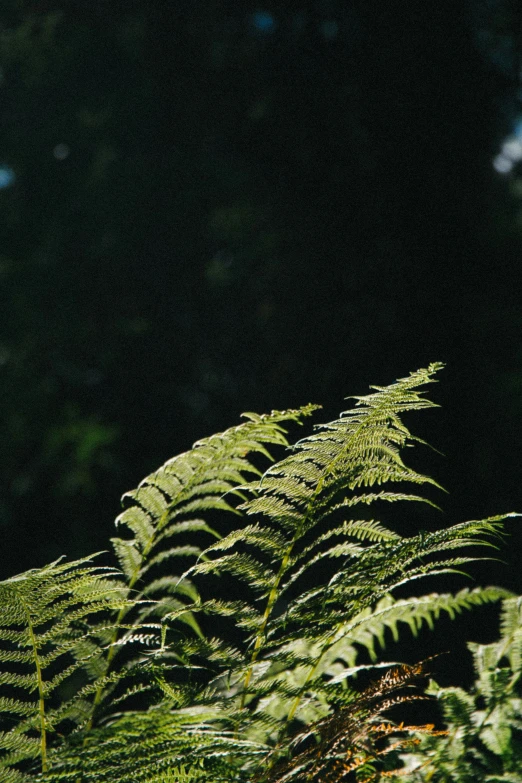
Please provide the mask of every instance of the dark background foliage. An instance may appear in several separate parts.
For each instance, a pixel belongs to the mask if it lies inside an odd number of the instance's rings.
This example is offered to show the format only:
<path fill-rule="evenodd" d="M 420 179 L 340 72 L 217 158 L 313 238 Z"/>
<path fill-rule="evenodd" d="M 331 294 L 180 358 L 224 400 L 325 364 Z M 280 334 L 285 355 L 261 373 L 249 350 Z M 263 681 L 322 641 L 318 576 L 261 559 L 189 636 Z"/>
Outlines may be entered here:
<path fill-rule="evenodd" d="M 242 410 L 264 411 L 313 401 L 325 404 L 320 420 L 338 415 L 347 394 L 365 394 L 370 383 L 384 384 L 436 359 L 448 362 L 440 384 L 429 392 L 444 408 L 411 422 L 413 429 L 446 455 L 418 452 L 416 466 L 431 472 L 451 493 L 438 498 L 446 513 L 425 512 L 396 520 L 407 531 L 522 508 L 519 453 L 522 431 L 522 310 L 519 267 L 522 248 L 522 184 L 517 165 L 517 130 L 522 139 L 521 0 L 439 0 L 302 0 L 297 3 L 201 0 L 4 0 L 0 11 L 1 125 L 0 136 L 1 280 L 0 391 L 2 415 L 0 513 L 2 578 L 65 553 L 74 558 L 107 546 L 120 495 L 163 461 L 205 435 L 234 424 Z M 476 578 L 522 590 L 518 553 L 522 539 L 515 519 L 500 562 L 479 567 Z"/>

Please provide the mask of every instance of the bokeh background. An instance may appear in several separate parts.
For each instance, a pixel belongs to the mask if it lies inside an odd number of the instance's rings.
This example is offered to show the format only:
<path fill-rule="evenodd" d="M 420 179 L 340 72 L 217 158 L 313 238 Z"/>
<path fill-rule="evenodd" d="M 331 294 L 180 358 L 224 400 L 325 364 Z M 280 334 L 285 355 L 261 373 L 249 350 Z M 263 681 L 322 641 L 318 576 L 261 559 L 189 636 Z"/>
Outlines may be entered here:
<path fill-rule="evenodd" d="M 213 432 L 235 424 L 243 410 L 263 411 L 317 401 L 325 406 L 317 421 L 337 416 L 349 394 L 365 394 L 371 382 L 384 385 L 434 360 L 448 363 L 431 395 L 443 407 L 410 421 L 412 428 L 445 455 L 420 450 L 411 455 L 416 467 L 428 470 L 449 492 L 437 496 L 445 512 L 414 512 L 398 521 L 408 531 L 522 508 L 521 466 L 522 422 L 522 2 L 515 0 L 275 0 L 264 3 L 235 0 L 2 0 L 0 11 L 0 309 L 0 478 L 0 579 L 64 554 L 75 558 L 106 547 L 122 494 L 171 456 Z M 522 591 L 521 522 L 512 520 L 500 562 L 479 565 L 475 578 Z"/>

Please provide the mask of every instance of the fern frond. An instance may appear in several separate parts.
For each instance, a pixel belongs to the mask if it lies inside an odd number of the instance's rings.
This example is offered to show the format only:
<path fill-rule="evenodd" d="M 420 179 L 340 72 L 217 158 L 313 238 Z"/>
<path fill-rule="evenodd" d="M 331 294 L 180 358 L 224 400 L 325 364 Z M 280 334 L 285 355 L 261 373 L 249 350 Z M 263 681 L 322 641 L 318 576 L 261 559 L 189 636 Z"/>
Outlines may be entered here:
<path fill-rule="evenodd" d="M 92 731 L 86 744 L 61 750 L 56 756 L 49 779 L 66 783 L 79 779 L 84 783 L 113 783 L 116 769 L 118 783 L 141 783 L 172 778 L 181 768 L 187 780 L 231 781 L 240 780 L 245 783 L 248 778 L 239 775 L 242 764 L 267 753 L 267 748 L 259 743 L 239 738 L 235 734 L 226 714 L 213 707 L 192 707 L 172 710 L 166 703 L 146 712 L 128 713 L 118 717 L 108 726 Z M 221 728 L 216 730 L 219 721 Z"/>
<path fill-rule="evenodd" d="M 265 444 L 288 446 L 282 424 L 290 421 L 299 422 L 319 407 L 308 405 L 300 409 L 261 415 L 249 413 L 243 415 L 249 420 L 224 432 L 196 442 L 191 450 L 169 460 L 158 470 L 143 480 L 137 489 L 123 495 L 123 502 L 131 504 L 116 520 L 116 525 L 128 527 L 135 538 L 126 542 L 122 565 L 131 587 L 154 565 L 167 555 L 163 552 L 153 558 L 148 558 L 158 543 L 168 537 L 189 532 L 204 532 L 217 535 L 203 520 L 182 518 L 201 511 L 220 510 L 235 512 L 235 508 L 222 496 L 238 494 L 237 485 L 244 483 L 247 474 L 260 474 L 247 455 L 261 454 L 271 459 Z M 113 539 L 120 557 L 121 539 Z M 170 549 L 168 557 L 174 556 L 175 549 Z"/>
<path fill-rule="evenodd" d="M 92 557 L 68 563 L 58 560 L 43 568 L 31 570 L 0 583 L 0 657 L 9 667 L 0 674 L 0 681 L 10 695 L 0 699 L 0 721 L 5 726 L 9 726 L 9 716 L 23 716 L 24 720 L 2 734 L 0 742 L 0 769 L 8 781 L 15 765 L 39 759 L 43 773 L 48 770 L 48 736 L 55 731 L 57 714 L 52 704 L 59 686 L 103 654 L 97 639 L 97 630 L 86 629 L 85 622 L 101 614 L 108 616 L 114 611 L 128 608 L 132 603 L 125 585 L 114 580 L 115 571 L 91 565 Z"/>
<path fill-rule="evenodd" d="M 325 533 L 317 537 L 311 547 L 305 549 L 303 555 L 307 553 L 333 536 L 337 536 L 352 537 L 360 541 L 368 541 L 372 543 L 380 541 L 389 541 L 396 540 L 400 538 L 398 534 L 382 525 L 380 522 L 373 520 L 350 520 L 344 522 L 341 526 L 332 528 Z"/>
<path fill-rule="evenodd" d="M 290 602 L 283 617 L 275 618 L 270 622 L 269 635 L 277 637 L 277 633 L 284 628 L 287 636 L 292 635 L 292 622 L 297 632 L 308 623 L 313 622 L 316 633 L 329 632 L 343 615 L 350 614 L 354 616 L 365 609 L 372 608 L 379 599 L 393 590 L 419 578 L 454 570 L 456 566 L 475 558 L 451 558 L 444 560 L 429 560 L 430 556 L 442 552 L 483 543 L 483 533 L 495 535 L 498 531 L 499 519 L 461 524 L 432 533 L 404 538 L 397 536 L 393 539 L 365 546 L 346 546 L 340 553 L 348 555 L 344 564 L 326 585 L 315 586 L 305 591 Z M 288 583 L 293 584 L 296 575 L 290 575 Z M 497 599 L 506 595 L 500 591 L 497 595 Z M 286 584 L 280 591 L 286 590 Z"/>
<path fill-rule="evenodd" d="M 129 506 L 116 518 L 116 525 L 126 527 L 133 535 L 133 539 L 113 538 L 112 543 L 130 589 L 141 581 L 143 587 L 137 598 L 154 593 L 154 608 L 139 610 L 134 623 L 139 626 L 151 614 L 157 617 L 167 616 L 178 619 L 201 636 L 201 630 L 189 605 L 197 599 L 197 593 L 186 579 L 177 579 L 171 575 L 150 581 L 150 571 L 174 558 L 197 558 L 201 553 L 200 546 L 184 542 L 177 546 L 164 547 L 172 538 L 192 534 L 205 534 L 219 538 L 219 534 L 204 520 L 196 516 L 205 511 L 226 511 L 235 514 L 239 513 L 229 499 L 235 496 L 244 497 L 237 485 L 245 481 L 247 475 L 261 475 L 249 456 L 263 455 L 271 460 L 267 445 L 287 446 L 283 423 L 298 422 L 311 414 L 319 406 L 309 405 L 300 409 L 261 415 L 251 413 L 245 414 L 246 422 L 209 438 L 196 442 L 191 450 L 169 460 L 157 471 L 144 479 L 136 489 L 123 496 L 123 502 Z M 94 724 L 94 717 L 107 694 L 100 690 L 94 696 L 90 726 Z M 113 643 L 108 652 L 105 663 L 105 672 L 109 671 L 118 648 Z M 117 624 L 121 624 L 126 616 L 126 609 L 117 616 Z"/>
<path fill-rule="evenodd" d="M 463 611 L 492 602 L 497 602 L 509 593 L 499 588 L 476 588 L 472 590 L 465 588 L 455 594 L 434 594 L 395 600 L 390 594 L 381 600 L 373 607 L 366 609 L 358 615 L 338 628 L 336 636 L 330 641 L 333 646 L 341 639 L 345 638 L 352 644 L 357 644 L 366 649 L 374 661 L 376 657 L 376 641 L 383 650 L 385 646 L 385 634 L 387 630 L 391 632 L 394 642 L 399 640 L 399 624 L 403 623 L 409 627 L 413 635 L 416 637 L 424 624 L 433 630 L 435 622 L 444 611 L 452 618 Z"/>
<path fill-rule="evenodd" d="M 243 415 L 248 419 L 245 423 L 195 443 L 192 449 L 168 461 L 158 470 L 143 480 L 137 489 L 124 495 L 123 502 L 132 504 L 116 519 L 116 526 L 126 526 L 134 535 L 133 539 L 112 538 L 117 556 L 131 588 L 153 568 L 174 557 L 195 558 L 202 553 L 200 547 L 184 543 L 165 549 L 165 542 L 173 537 L 204 533 L 219 538 L 219 534 L 202 519 L 192 518 L 193 513 L 221 510 L 237 513 L 235 508 L 223 496 L 244 495 L 236 489 L 249 473 L 261 475 L 248 456 L 259 454 L 271 458 L 265 445 L 287 446 L 283 422 L 300 422 L 303 418 L 312 414 L 318 406 L 308 405 L 300 409 L 261 415 L 249 413 Z M 179 579 L 180 595 L 188 598 L 186 579 L 183 588 Z M 160 606 L 168 613 L 172 603 L 161 601 Z M 195 624 L 193 616 L 188 613 L 183 618 Z M 157 589 L 168 584 L 155 579 Z M 169 593 L 175 593 L 174 580 L 169 585 Z"/>

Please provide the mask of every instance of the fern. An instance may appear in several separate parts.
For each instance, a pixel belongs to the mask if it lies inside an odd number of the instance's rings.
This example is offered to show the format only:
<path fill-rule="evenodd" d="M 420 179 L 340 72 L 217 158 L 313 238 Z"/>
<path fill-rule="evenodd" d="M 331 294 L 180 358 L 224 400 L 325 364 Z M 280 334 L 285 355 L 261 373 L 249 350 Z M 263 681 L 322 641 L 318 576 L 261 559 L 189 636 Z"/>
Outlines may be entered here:
<path fill-rule="evenodd" d="M 125 494 L 122 500 L 127 507 L 116 519 L 116 526 L 126 528 L 134 535 L 131 539 L 113 538 L 112 543 L 130 590 L 141 583 L 142 587 L 136 598 L 149 599 L 137 614 L 134 621 L 137 627 L 152 616 L 158 617 L 178 609 L 178 619 L 189 626 L 197 633 L 201 633 L 193 614 L 187 606 L 197 600 L 197 591 L 188 580 L 180 580 L 169 572 L 151 580 L 149 574 L 152 569 L 163 567 L 176 558 L 198 557 L 201 553 L 200 547 L 193 544 L 167 545 L 172 538 L 197 534 L 220 535 L 199 514 L 207 515 L 209 511 L 223 511 L 235 514 L 239 513 L 231 502 L 232 495 L 243 497 L 237 487 L 250 474 L 262 475 L 249 456 L 261 455 L 271 460 L 267 445 L 288 446 L 282 423 L 299 422 L 319 407 L 310 404 L 299 409 L 260 415 L 253 413 L 244 414 L 245 423 L 195 443 L 192 449 L 171 459 L 141 482 L 137 489 Z M 95 714 L 103 700 L 113 690 L 100 687 L 95 694 L 89 727 L 93 726 Z M 118 648 L 116 633 L 106 658 L 105 673 L 109 671 Z M 128 610 L 124 607 L 118 615 L 117 624 L 122 622 Z"/>
<path fill-rule="evenodd" d="M 60 687 L 81 670 L 92 671 L 101 653 L 99 640 L 113 625 L 106 626 L 109 612 L 125 609 L 131 605 L 125 586 L 113 579 L 115 571 L 90 565 L 91 558 L 69 563 L 55 562 L 40 569 L 35 569 L 0 583 L 0 662 L 7 667 L 0 672 L 0 684 L 7 694 L 0 699 L 0 719 L 4 728 L 0 736 L 0 780 L 6 782 L 22 780 L 23 776 L 18 767 L 26 768 L 39 758 L 42 772 L 48 771 L 48 737 L 55 738 L 62 721 L 81 720 L 83 708 L 81 695 L 69 700 L 60 697 Z M 94 619 L 98 621 L 89 627 L 86 622 Z"/>
<path fill-rule="evenodd" d="M 82 743 L 81 739 L 57 756 L 50 776 L 52 780 L 87 781 L 94 783 L 113 783 L 117 769 L 117 780 L 138 783 L 155 783 L 175 776 L 180 769 L 188 780 L 222 781 L 238 779 L 240 763 L 266 753 L 269 749 L 257 743 L 237 737 L 232 728 L 223 723 L 221 714 L 214 708 L 180 707 L 167 701 L 143 712 L 129 712 L 116 717 L 109 725 L 91 730 L 87 743 Z"/>
<path fill-rule="evenodd" d="M 295 719 L 305 721 L 332 702 L 340 677 L 325 677 L 322 662 L 340 644 L 363 646 L 374 656 L 376 639 L 382 643 L 387 627 L 396 632 L 398 622 L 405 622 L 416 633 L 424 621 L 430 625 L 442 610 L 452 614 L 476 604 L 502 597 L 502 590 L 464 591 L 454 596 L 431 595 L 408 601 L 395 601 L 391 591 L 421 577 L 457 570 L 472 558 L 460 555 L 448 558 L 445 552 L 488 543 L 489 537 L 498 535 L 503 517 L 465 523 L 444 530 L 406 538 L 373 520 L 350 520 L 339 523 L 338 515 L 347 509 L 383 501 L 423 500 L 418 494 L 372 490 L 377 484 L 404 482 L 420 485 L 435 482 L 405 466 L 400 451 L 415 441 L 399 417 L 403 412 L 432 407 L 416 388 L 432 381 L 440 365 L 433 365 L 368 396 L 357 398 L 357 407 L 298 443 L 287 458 L 270 468 L 259 481 L 242 488 L 253 495 L 241 508 L 257 521 L 233 532 L 206 549 L 200 562 L 187 572 L 193 579 L 202 574 L 231 575 L 242 583 L 243 599 L 232 602 L 203 600 L 198 612 L 235 618 L 236 626 L 244 632 L 244 643 L 235 650 L 215 643 L 207 649 L 180 645 L 184 656 L 207 657 L 207 668 L 214 674 L 202 698 L 216 700 L 223 696 L 223 710 L 228 710 L 230 721 L 243 721 L 246 734 L 276 745 L 284 756 L 287 751 L 287 734 Z M 313 583 L 314 564 L 341 560 L 327 581 Z M 258 703 L 285 705 L 276 730 Z M 306 656 L 297 655 L 296 646 L 303 637 L 310 645 Z M 273 677 L 274 668 L 285 671 L 285 677 Z M 299 676 L 290 684 L 288 674 L 299 671 Z"/>
<path fill-rule="evenodd" d="M 427 691 L 440 700 L 447 729 L 445 736 L 423 738 L 418 752 L 403 755 L 404 769 L 412 783 L 428 781 L 435 783 L 466 783 L 470 782 L 505 783 L 522 780 L 522 597 L 510 597 L 503 600 L 501 616 L 501 635 L 499 641 L 485 645 L 470 643 L 468 647 L 472 653 L 476 678 L 474 686 L 469 693 L 458 687 L 439 688 L 433 681 Z"/>
<path fill-rule="evenodd" d="M 248 414 L 246 423 L 195 444 L 193 449 L 169 461 L 123 498 L 126 506 L 116 523 L 131 536 L 112 539 L 124 582 L 81 561 L 67 565 L 57 563 L 2 584 L 38 585 L 30 633 L 13 613 L 15 591 L 6 602 L 0 681 L 7 689 L 0 706 L 12 723 L 0 738 L 0 779 L 11 783 L 34 771 L 38 757 L 44 778 L 71 783 L 166 783 L 190 781 L 280 783 L 291 781 L 377 780 L 383 762 L 418 741 L 414 731 L 381 721 L 384 710 L 417 697 L 408 689 L 423 669 L 378 660 L 388 637 L 398 638 L 404 627 L 416 635 L 444 612 L 453 617 L 465 609 L 507 597 L 501 588 L 465 589 L 455 594 L 404 595 L 406 586 L 426 577 L 459 572 L 476 557 L 476 546 L 493 546 L 502 532 L 503 515 L 409 536 L 388 527 L 370 511 L 387 503 L 426 502 L 419 488 L 438 483 L 409 467 L 402 458 L 406 448 L 421 443 L 402 422 L 403 414 L 433 407 L 420 388 L 433 381 L 442 364 L 434 364 L 386 387 L 376 387 L 335 421 L 319 427 L 261 475 L 258 458 L 273 459 L 266 446 L 287 446 L 283 423 L 302 421 L 316 406 L 262 416 Z M 514 631 L 507 648 L 512 667 L 521 665 L 521 641 Z M 356 677 L 382 675 L 370 687 L 356 689 Z M 133 645 L 137 654 L 116 657 L 119 650 Z M 503 624 L 512 631 L 516 621 L 505 613 Z M 502 736 L 489 738 L 489 755 Z M 17 687 L 27 690 L 27 698 L 16 698 Z M 58 692 L 67 678 L 68 693 Z"/>
<path fill-rule="evenodd" d="M 318 406 L 309 405 L 297 410 L 282 412 L 275 411 L 268 415 L 244 414 L 248 421 L 221 433 L 195 443 L 192 449 L 166 462 L 160 469 L 143 480 L 137 489 L 124 495 L 122 500 L 130 505 L 116 520 L 116 526 L 126 526 L 135 537 L 130 540 L 116 538 L 112 539 L 123 570 L 131 587 L 156 564 L 170 557 L 199 554 L 199 549 L 176 548 L 160 551 L 152 558 L 153 551 L 171 537 L 192 532 L 204 532 L 217 535 L 204 521 L 193 517 L 194 513 L 222 510 L 235 513 L 235 509 L 224 496 L 239 495 L 237 485 L 242 483 L 247 473 L 260 475 L 259 471 L 247 457 L 248 454 L 260 454 L 272 459 L 264 444 L 288 445 L 281 422 L 298 421 L 311 414 Z"/>
<path fill-rule="evenodd" d="M 401 665 L 390 669 L 378 680 L 359 693 L 352 691 L 345 693 L 336 709 L 314 724 L 305 727 L 291 739 L 292 758 L 278 762 L 270 775 L 269 783 L 284 783 L 320 780 L 324 783 L 339 783 L 353 778 L 352 773 L 356 772 L 359 779 L 376 780 L 388 755 L 409 744 L 415 730 L 434 735 L 433 726 L 415 727 L 405 727 L 383 722 L 381 715 L 391 707 L 410 702 L 423 697 L 414 692 L 408 691 L 418 678 L 425 675 L 425 662 L 413 666 Z M 395 743 L 381 743 L 395 734 Z"/>

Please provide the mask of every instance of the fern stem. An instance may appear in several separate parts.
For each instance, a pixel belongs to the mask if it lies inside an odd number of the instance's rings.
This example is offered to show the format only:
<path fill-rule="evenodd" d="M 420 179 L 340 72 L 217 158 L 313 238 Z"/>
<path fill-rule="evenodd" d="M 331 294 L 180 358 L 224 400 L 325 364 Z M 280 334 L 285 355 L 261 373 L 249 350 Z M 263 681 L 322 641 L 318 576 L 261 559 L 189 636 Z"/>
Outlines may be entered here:
<path fill-rule="evenodd" d="M 244 685 L 245 689 L 250 682 L 253 671 L 253 666 L 259 654 L 268 621 L 277 598 L 277 591 L 288 565 L 292 551 L 308 521 L 313 518 L 318 500 L 321 495 L 328 476 L 332 474 L 336 465 L 349 450 L 354 441 L 356 441 L 362 430 L 371 426 L 374 419 L 382 414 L 382 407 L 378 406 L 373 408 L 349 436 L 339 451 L 323 469 L 323 473 L 316 486 L 311 496 L 301 520 L 295 531 L 292 541 L 284 556 L 269 597 L 260 628 L 258 632 L 248 671 L 246 676 Z M 317 661 L 311 666 L 305 681 L 303 690 L 313 678 L 325 653 L 335 641 L 337 635 L 342 623 L 339 623 L 325 644 Z M 302 696 L 296 696 L 279 734 L 278 744 L 286 732 L 288 725 L 292 721 L 301 702 Z M 245 690 L 243 693 L 240 706 L 244 706 L 245 698 Z M 269 770 L 275 762 L 275 757 L 269 765 Z M 404 435 L 410 435 L 406 429 Z"/>
<path fill-rule="evenodd" d="M 337 463 L 349 448 L 352 441 L 367 423 L 363 421 L 350 437 L 348 441 L 335 457 L 328 463 L 311 496 L 302 519 L 295 532 L 291 542 L 282 559 L 281 564 L 271 589 L 260 627 L 257 633 L 253 651 L 245 679 L 241 702 L 241 707 L 245 707 L 246 690 L 252 678 L 254 665 L 260 652 L 267 625 L 278 596 L 278 588 L 285 573 L 293 550 L 302 533 L 303 528 L 314 513 L 316 504 L 322 492 L 326 477 L 334 468 Z"/>
<path fill-rule="evenodd" d="M 278 587 L 287 569 L 294 545 L 297 539 L 294 537 L 283 558 L 280 567 L 273 585 L 271 589 L 260 627 L 256 636 L 253 652 L 251 657 L 250 664 L 245 677 L 244 686 L 241 699 L 241 708 L 245 707 L 246 691 L 251 680 L 253 672 L 253 667 L 259 654 L 267 625 L 271 615 L 272 610 L 278 596 Z"/>
<path fill-rule="evenodd" d="M 314 665 L 310 667 L 309 671 L 304 682 L 302 690 L 304 691 L 307 685 L 313 678 L 325 654 L 337 640 L 336 637 L 343 623 L 339 623 L 325 644 Z M 281 730 L 281 737 L 285 731 L 288 725 L 293 719 L 302 699 L 301 695 L 296 696 L 287 716 L 284 724 Z"/>
<path fill-rule="evenodd" d="M 21 593 L 19 593 L 19 598 L 24 610 L 27 620 L 29 635 L 33 650 L 36 673 L 39 698 L 40 743 L 40 751 L 42 770 L 44 774 L 48 771 L 47 746 L 46 725 L 44 684 L 42 674 L 42 670 L 38 653 L 38 649 L 30 612 L 25 602 Z"/>

